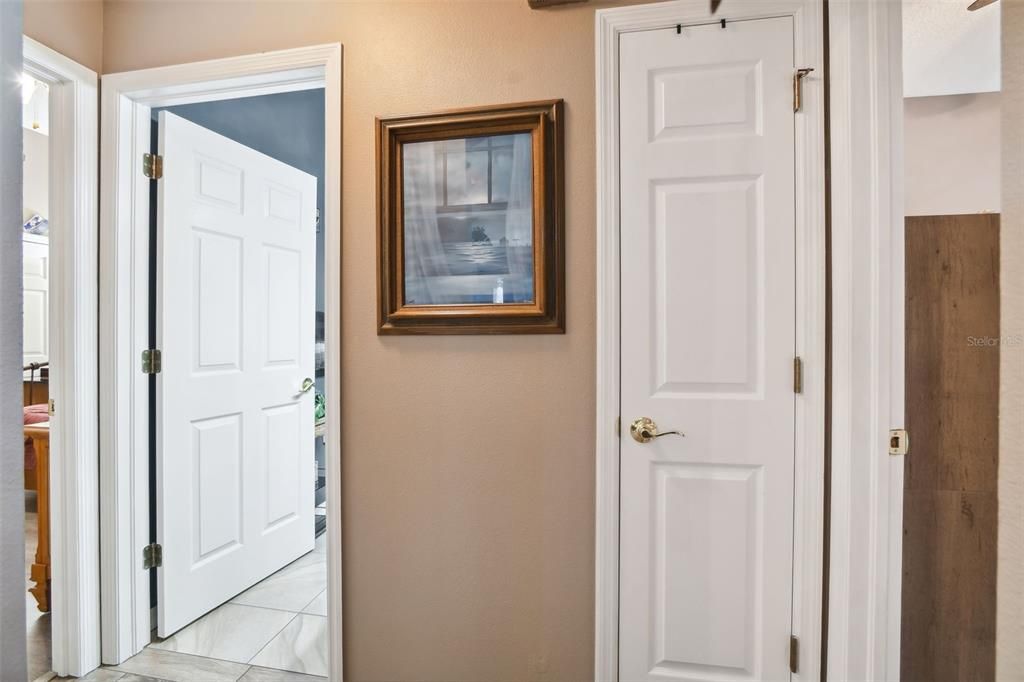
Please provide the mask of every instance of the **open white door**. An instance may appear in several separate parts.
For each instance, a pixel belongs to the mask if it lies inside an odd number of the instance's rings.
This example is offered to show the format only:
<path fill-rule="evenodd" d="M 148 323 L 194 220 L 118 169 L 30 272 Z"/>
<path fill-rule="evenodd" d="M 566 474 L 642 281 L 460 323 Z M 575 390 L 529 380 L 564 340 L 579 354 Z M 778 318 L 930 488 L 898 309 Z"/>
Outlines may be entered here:
<path fill-rule="evenodd" d="M 795 415 L 794 375 L 795 323 L 794 33 L 792 17 L 780 17 L 626 33 L 620 37 L 621 243 L 621 370 L 620 681 L 673 680 L 701 681 L 788 679 L 792 614 Z M 630 428 L 640 417 L 653 421 Z"/>
<path fill-rule="evenodd" d="M 162 567 L 158 569 L 158 634 L 164 638 L 310 550 L 314 547 L 313 369 L 314 353 L 316 178 L 167 112 L 159 113 L 159 148 L 164 164 L 158 199 L 157 335 L 163 366 L 157 382 L 157 542 L 162 546 Z"/>

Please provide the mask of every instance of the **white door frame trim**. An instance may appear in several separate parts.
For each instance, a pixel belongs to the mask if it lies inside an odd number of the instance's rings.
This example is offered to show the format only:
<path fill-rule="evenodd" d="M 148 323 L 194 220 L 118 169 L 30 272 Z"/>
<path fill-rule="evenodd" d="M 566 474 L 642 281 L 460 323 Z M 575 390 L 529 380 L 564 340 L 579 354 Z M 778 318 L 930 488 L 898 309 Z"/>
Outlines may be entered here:
<path fill-rule="evenodd" d="M 340 418 L 341 155 L 342 45 L 329 44 L 108 75 L 103 76 L 101 171 L 104 189 L 100 211 L 104 230 L 101 245 L 101 418 L 102 544 L 103 662 L 118 663 L 142 650 L 150 641 L 149 573 L 142 569 L 141 550 L 148 542 L 148 381 L 140 369 L 141 352 L 147 347 L 149 219 L 149 182 L 142 174 L 142 156 L 150 147 L 150 108 L 324 87 L 326 112 L 325 224 L 327 238 L 325 272 L 327 395 L 332 396 L 327 425 L 329 651 L 330 679 L 342 680 Z"/>
<path fill-rule="evenodd" d="M 99 665 L 100 658 L 98 413 L 97 409 L 98 377 L 97 243 L 98 166 L 97 77 L 96 73 L 30 38 L 23 37 L 24 70 L 49 86 L 50 111 L 49 138 L 50 225 L 54 228 L 50 241 L 50 396 L 56 406 L 51 421 L 50 462 L 52 670 L 61 675 L 83 675 Z"/>
<path fill-rule="evenodd" d="M 829 583 L 828 680 L 898 680 L 900 671 L 902 551 L 903 458 L 888 455 L 888 429 L 904 427 L 904 251 L 901 3 L 889 0 L 829 0 L 831 122 L 832 270 L 832 466 Z"/>
<path fill-rule="evenodd" d="M 828 679 L 898 679 L 903 461 L 887 454 L 888 429 L 903 426 L 903 357 L 902 86 L 901 82 L 900 3 L 887 0 L 829 0 L 833 255 L 832 298 L 832 452 L 828 661 Z M 597 396 L 595 680 L 603 682 L 618 680 L 619 480 L 619 358 L 618 35 L 624 32 L 741 17 L 794 15 L 799 65 L 815 67 L 817 77 L 805 80 L 804 109 L 811 116 L 797 116 L 797 267 L 798 353 L 805 360 L 804 393 L 797 400 L 797 430 L 793 632 L 801 639 L 798 679 L 820 679 L 822 623 L 826 307 L 823 113 L 823 20 L 821 0 L 735 0 L 711 20 L 703 0 L 682 0 L 596 12 L 598 261 L 597 266 Z"/>

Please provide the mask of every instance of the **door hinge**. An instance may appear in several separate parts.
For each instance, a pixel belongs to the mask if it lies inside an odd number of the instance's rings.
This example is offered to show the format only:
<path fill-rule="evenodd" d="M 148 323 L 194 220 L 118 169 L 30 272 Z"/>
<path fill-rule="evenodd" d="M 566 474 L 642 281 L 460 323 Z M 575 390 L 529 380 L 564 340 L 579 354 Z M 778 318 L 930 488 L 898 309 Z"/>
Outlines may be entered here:
<path fill-rule="evenodd" d="M 793 109 L 794 113 L 799 112 L 802 106 L 802 79 L 815 70 L 812 68 L 800 68 L 795 71 L 793 78 Z"/>
<path fill-rule="evenodd" d="M 156 154 L 146 153 L 143 156 L 143 173 L 145 177 L 155 180 L 162 178 L 163 172 L 163 161 L 162 156 Z"/>
<path fill-rule="evenodd" d="M 52 398 L 48 400 L 48 415 L 52 417 L 55 413 L 55 402 Z"/>
<path fill-rule="evenodd" d="M 794 358 L 793 365 L 793 387 L 794 393 L 798 394 L 802 393 L 803 376 L 802 359 L 798 356 Z"/>
<path fill-rule="evenodd" d="M 143 569 L 149 569 L 156 568 L 162 566 L 162 546 L 157 543 L 151 543 L 143 548 Z"/>
<path fill-rule="evenodd" d="M 790 642 L 789 661 L 789 666 L 791 673 L 799 673 L 799 638 L 791 634 Z"/>
<path fill-rule="evenodd" d="M 621 417 L 617 417 L 616 420 L 615 424 L 616 434 L 617 436 L 621 436 Z"/>
<path fill-rule="evenodd" d="M 902 429 L 891 429 L 889 432 L 889 454 L 894 456 L 905 455 L 909 452 L 909 436 L 907 431 Z"/>
<path fill-rule="evenodd" d="M 162 366 L 162 352 L 158 349 L 147 349 L 142 352 L 142 372 L 145 374 L 157 374 L 161 372 Z"/>

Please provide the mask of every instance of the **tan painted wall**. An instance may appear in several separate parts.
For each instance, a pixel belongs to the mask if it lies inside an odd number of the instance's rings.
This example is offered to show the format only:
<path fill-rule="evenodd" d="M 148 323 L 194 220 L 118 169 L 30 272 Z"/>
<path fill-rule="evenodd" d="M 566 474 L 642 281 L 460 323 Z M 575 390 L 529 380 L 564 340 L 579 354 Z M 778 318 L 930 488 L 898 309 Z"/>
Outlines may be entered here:
<path fill-rule="evenodd" d="M 999 493 L 999 529 L 997 595 L 997 645 L 996 678 L 1000 680 L 1024 680 L 1024 548 L 1024 343 L 1020 340 L 1024 332 L 1024 0 L 1005 0 L 1002 4 L 1003 122 L 1002 167 L 1003 171 L 1001 237 L 1001 334 L 1007 341 L 1001 350 Z"/>
<path fill-rule="evenodd" d="M 446 2 L 376 0 L 338 3 L 183 3 L 112 2 L 105 8 L 104 73 L 334 41 L 344 44 L 343 371 L 344 609 L 346 668 L 348 680 L 592 680 L 593 632 L 595 334 L 595 236 L 594 5 L 531 12 L 525 0 Z M 557 97 L 566 99 L 568 332 L 565 336 L 381 338 L 375 332 L 375 238 L 373 120 L 378 115 Z"/>
<path fill-rule="evenodd" d="M 1000 212 L 1000 93 L 983 93 L 978 94 L 909 98 L 904 101 L 904 124 L 905 212 L 911 216 L 963 214 L 983 212 Z"/>
<path fill-rule="evenodd" d="M 102 64 L 103 38 L 103 3 L 99 0 L 24 0 L 24 34 L 99 73 Z"/>

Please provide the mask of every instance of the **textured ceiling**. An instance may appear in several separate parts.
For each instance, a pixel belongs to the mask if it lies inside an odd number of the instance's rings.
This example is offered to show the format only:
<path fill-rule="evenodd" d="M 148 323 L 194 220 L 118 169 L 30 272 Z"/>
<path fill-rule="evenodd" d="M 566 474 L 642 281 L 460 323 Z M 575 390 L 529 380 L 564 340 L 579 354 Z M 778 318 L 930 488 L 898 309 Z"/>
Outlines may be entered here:
<path fill-rule="evenodd" d="M 1000 87 L 1000 2 L 973 12 L 966 10 L 971 0 L 903 0 L 904 95 L 908 97 L 943 95 L 998 91 Z"/>

